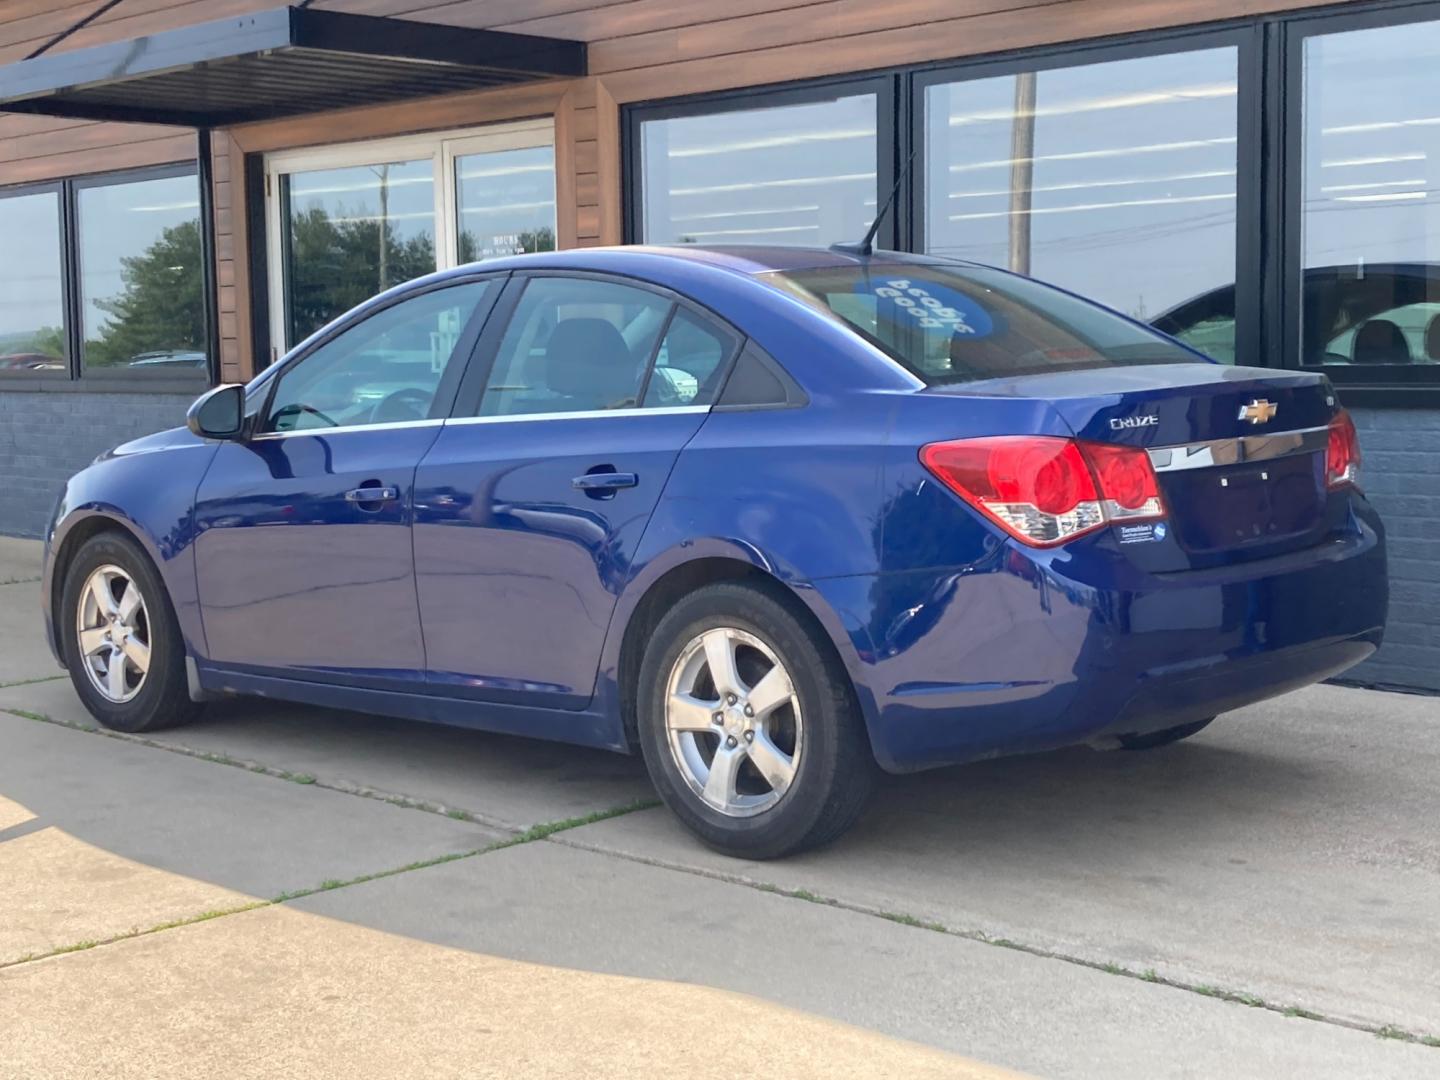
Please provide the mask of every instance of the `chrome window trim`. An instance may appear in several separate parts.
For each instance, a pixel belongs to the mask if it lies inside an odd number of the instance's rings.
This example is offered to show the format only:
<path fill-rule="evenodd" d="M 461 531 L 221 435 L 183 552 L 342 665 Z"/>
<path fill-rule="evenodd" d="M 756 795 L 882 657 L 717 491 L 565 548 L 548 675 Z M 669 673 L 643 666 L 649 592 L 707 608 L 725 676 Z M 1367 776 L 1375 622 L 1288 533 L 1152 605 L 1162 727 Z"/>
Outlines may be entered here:
<path fill-rule="evenodd" d="M 263 441 L 302 436 L 310 436 L 338 434 L 366 431 L 372 432 L 379 431 L 442 426 L 445 422 L 443 418 L 427 418 L 413 421 L 388 422 L 376 424 L 358 424 L 311 428 L 273 432 L 264 432 L 253 435 L 250 441 Z"/>
<path fill-rule="evenodd" d="M 1152 467 L 1158 473 L 1241 464 L 1254 461 L 1271 460 L 1298 454 L 1324 451 L 1328 446 L 1329 426 L 1270 433 L 1148 449 Z"/>
<path fill-rule="evenodd" d="M 630 407 L 607 410 L 588 410 L 557 412 L 468 417 L 450 417 L 443 422 L 447 426 L 461 426 L 481 424 L 529 421 L 547 421 L 603 418 L 699 414 L 710 412 L 712 407 L 708 405 L 695 406 L 653 407 Z"/>

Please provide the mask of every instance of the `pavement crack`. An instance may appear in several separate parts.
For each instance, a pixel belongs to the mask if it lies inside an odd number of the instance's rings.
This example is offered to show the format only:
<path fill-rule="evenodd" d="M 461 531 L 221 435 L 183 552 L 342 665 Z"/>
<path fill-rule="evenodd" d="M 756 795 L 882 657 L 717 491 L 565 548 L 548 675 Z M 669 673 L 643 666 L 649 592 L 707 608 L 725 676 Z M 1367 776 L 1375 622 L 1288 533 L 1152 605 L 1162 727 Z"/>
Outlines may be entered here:
<path fill-rule="evenodd" d="M 938 933 L 989 946 L 1009 949 L 1042 959 L 1058 961 L 1110 975 L 1156 985 L 1295 1018 L 1373 1034 L 1378 1037 L 1440 1048 L 1440 1033 L 1416 1033 L 1392 1024 L 1372 1024 L 1269 1001 L 1255 994 L 1160 975 L 1153 969 L 1137 971 L 1118 964 L 1098 961 L 989 934 L 980 930 L 951 927 L 904 913 L 822 895 L 803 888 L 790 889 L 739 874 L 681 864 L 628 852 L 623 852 L 566 837 L 553 842 L 579 850 L 728 883 L 766 893 L 885 920 L 928 932 Z"/>
<path fill-rule="evenodd" d="M 0 682 L 0 690 L 19 687 L 55 681 L 68 678 L 67 674 L 62 673 L 54 675 L 36 677 L 4 682 Z"/>

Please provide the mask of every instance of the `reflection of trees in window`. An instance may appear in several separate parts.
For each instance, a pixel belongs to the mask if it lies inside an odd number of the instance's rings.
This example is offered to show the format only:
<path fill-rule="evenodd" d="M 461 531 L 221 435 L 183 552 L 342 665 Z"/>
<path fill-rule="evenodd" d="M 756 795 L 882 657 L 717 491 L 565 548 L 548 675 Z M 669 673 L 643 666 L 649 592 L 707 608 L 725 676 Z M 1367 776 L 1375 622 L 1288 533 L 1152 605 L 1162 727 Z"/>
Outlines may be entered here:
<path fill-rule="evenodd" d="M 204 350 L 205 333 L 202 295 L 201 244 L 198 220 L 193 220 L 165 228 L 158 239 L 140 255 L 122 257 L 120 274 L 124 289 L 117 297 L 93 299 L 94 306 L 108 317 L 96 338 L 85 342 L 86 366 L 113 366 L 128 363 L 148 353 L 167 353 Z M 57 343 L 55 355 L 63 355 L 63 350 Z"/>
<path fill-rule="evenodd" d="M 458 256 L 461 263 L 475 262 L 483 258 L 503 254 L 516 254 L 552 251 L 556 249 L 554 230 L 547 226 L 538 229 L 522 231 L 516 234 L 489 237 L 487 244 L 481 244 L 475 232 L 467 229 L 460 232 Z"/>
<path fill-rule="evenodd" d="M 9 335 L 0 335 L 0 359 L 18 355 L 41 355 L 63 358 L 65 354 L 64 332 L 61 326 L 42 326 L 33 331 L 24 331 Z"/>
<path fill-rule="evenodd" d="M 289 287 L 291 342 L 298 342 L 316 329 L 384 289 L 433 271 L 436 265 L 433 236 L 425 233 L 401 240 L 391 222 L 340 210 L 336 220 L 323 207 L 314 206 L 291 215 Z"/>

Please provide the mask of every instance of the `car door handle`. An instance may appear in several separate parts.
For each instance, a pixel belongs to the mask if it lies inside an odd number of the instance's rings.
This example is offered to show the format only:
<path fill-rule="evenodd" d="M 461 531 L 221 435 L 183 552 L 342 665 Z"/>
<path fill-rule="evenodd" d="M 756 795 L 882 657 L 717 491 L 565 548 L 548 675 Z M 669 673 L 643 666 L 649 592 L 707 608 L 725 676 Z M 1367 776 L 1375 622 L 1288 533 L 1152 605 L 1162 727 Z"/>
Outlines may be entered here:
<path fill-rule="evenodd" d="M 396 501 L 399 496 L 398 491 L 395 487 L 381 486 L 363 486 L 346 492 L 344 497 L 347 502 L 362 504 L 369 504 Z"/>
<path fill-rule="evenodd" d="M 638 486 L 639 479 L 637 473 L 607 472 L 588 473 L 577 477 L 572 481 L 574 488 L 588 492 L 603 492 Z"/>

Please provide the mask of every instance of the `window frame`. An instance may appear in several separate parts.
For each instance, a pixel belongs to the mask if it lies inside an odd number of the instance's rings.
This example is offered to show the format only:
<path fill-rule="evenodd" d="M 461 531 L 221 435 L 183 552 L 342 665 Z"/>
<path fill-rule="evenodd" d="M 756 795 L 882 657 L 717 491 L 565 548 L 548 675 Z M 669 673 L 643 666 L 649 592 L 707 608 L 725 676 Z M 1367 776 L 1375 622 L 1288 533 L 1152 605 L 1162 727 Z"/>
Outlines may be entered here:
<path fill-rule="evenodd" d="M 265 244 L 268 257 L 266 288 L 269 341 L 274 351 L 282 356 L 307 340 L 290 341 L 288 291 L 290 271 L 286 235 L 289 208 L 285 205 L 283 177 L 300 172 L 362 167 L 386 162 L 430 160 L 432 171 L 436 273 L 458 268 L 459 235 L 454 170 L 456 158 L 490 150 L 499 151 L 547 146 L 556 148 L 556 124 L 553 116 L 526 120 L 510 121 L 428 133 L 362 140 L 332 145 L 271 152 L 263 155 Z M 556 228 L 560 217 L 558 164 L 551 178 L 554 185 Z"/>
<path fill-rule="evenodd" d="M 85 189 L 188 176 L 195 178 L 197 187 L 197 211 L 203 233 L 204 200 L 200 198 L 198 162 L 184 161 L 160 165 L 85 174 L 49 181 L 0 187 L 0 198 L 48 192 L 58 193 L 60 206 L 60 243 L 66 371 L 62 372 L 24 373 L 0 372 L 0 390 L 13 391 L 156 393 L 198 394 L 212 385 L 210 370 L 219 358 L 210 357 L 208 340 L 200 349 L 207 353 L 207 364 L 192 374 L 150 373 L 123 368 L 86 371 L 83 364 L 84 298 L 80 278 L 80 233 L 77 192 Z"/>
<path fill-rule="evenodd" d="M 678 292 L 646 280 L 617 273 L 557 268 L 513 272 L 494 306 L 477 343 L 448 414 L 451 423 L 507 423 L 561 419 L 580 419 L 710 412 L 717 404 L 666 407 L 644 407 L 643 400 L 658 352 L 673 318 L 673 308 L 659 331 L 647 362 L 636 405 L 627 408 L 488 416 L 478 414 L 485 388 L 496 363 L 499 351 L 525 291 L 532 281 L 549 278 L 599 281 L 648 292 L 710 324 L 732 341 L 729 353 L 722 363 L 723 374 L 716 383 L 722 390 L 748 341 L 747 336 L 719 315 Z"/>
<path fill-rule="evenodd" d="M 1260 294 L 1262 192 L 1252 179 L 1258 176 L 1264 154 L 1259 140 L 1263 121 L 1259 106 L 1263 31 L 1257 22 L 1219 27 L 1212 24 L 1116 39 L 1112 38 L 955 63 L 931 65 L 907 73 L 910 119 L 909 146 L 915 151 L 908 184 L 911 206 L 908 252 L 924 251 L 927 165 L 925 97 L 929 88 L 1033 72 L 1039 73 L 1230 47 L 1236 50 L 1236 216 L 1234 284 L 1235 292 L 1235 356 L 1263 357 Z"/>
<path fill-rule="evenodd" d="M 1381 406 L 1433 408 L 1440 404 L 1440 364 L 1355 365 L 1301 365 L 1304 274 L 1303 238 L 1304 222 L 1304 50 L 1307 39 L 1346 32 L 1440 21 L 1440 4 L 1429 0 L 1394 1 L 1299 13 L 1276 21 L 1272 45 L 1273 93 L 1283 104 L 1278 120 L 1280 132 L 1270 165 L 1276 200 L 1276 268 L 1274 290 L 1270 297 L 1277 312 L 1276 347 L 1287 369 L 1325 374 L 1337 388 L 1343 403 Z"/>
<path fill-rule="evenodd" d="M 930 85 L 1033 70 L 1039 71 L 1230 45 L 1237 46 L 1237 159 L 1235 325 L 1237 361 L 1259 367 L 1323 374 L 1331 379 L 1346 406 L 1440 408 L 1440 365 L 1397 365 L 1376 371 L 1350 372 L 1338 365 L 1301 367 L 1299 348 L 1301 167 L 1303 40 L 1318 34 L 1440 20 L 1440 0 L 1355 0 L 1342 6 L 1284 11 L 1124 33 L 952 59 L 886 67 L 856 74 L 778 83 L 621 105 L 622 234 L 625 243 L 641 243 L 644 178 L 641 171 L 641 124 L 645 121 L 810 101 L 832 96 L 835 88 L 889 83 L 878 92 L 891 103 L 892 128 L 881 111 L 881 201 L 891 191 L 901 168 L 914 152 L 895 204 L 877 239 L 877 246 L 918 253 L 923 243 L 924 91 Z"/>
<path fill-rule="evenodd" d="M 643 237 L 644 195 L 642 128 L 646 122 L 696 117 L 766 108 L 823 103 L 840 96 L 876 95 L 876 169 L 877 208 L 883 204 L 896 183 L 902 117 L 900 111 L 902 98 L 893 73 L 871 73 L 766 85 L 708 94 L 690 95 L 659 102 L 623 106 L 621 115 L 622 231 L 624 244 L 648 243 Z M 877 246 L 894 248 L 906 233 L 904 200 L 897 199 L 894 212 L 888 214 L 877 236 Z"/>

